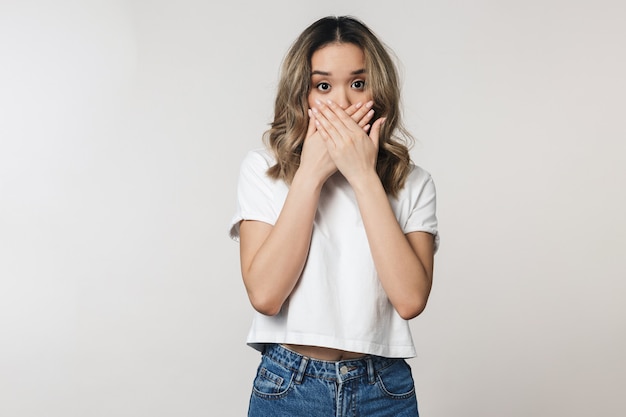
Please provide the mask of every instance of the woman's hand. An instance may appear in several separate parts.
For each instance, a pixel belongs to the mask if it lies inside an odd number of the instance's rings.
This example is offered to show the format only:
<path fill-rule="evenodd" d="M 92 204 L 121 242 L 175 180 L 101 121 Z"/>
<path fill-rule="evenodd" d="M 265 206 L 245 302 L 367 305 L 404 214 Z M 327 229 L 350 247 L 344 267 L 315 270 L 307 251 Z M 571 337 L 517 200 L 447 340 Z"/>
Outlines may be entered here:
<path fill-rule="evenodd" d="M 319 201 L 320 193 L 326 179 L 336 171 L 337 167 L 329 155 L 325 141 L 316 127 L 315 119 L 311 117 L 302 152 L 300 166 L 294 177 L 281 212 L 273 226 L 261 221 L 243 220 L 240 227 L 241 266 L 244 283 L 251 302 L 255 309 L 264 315 L 274 315 L 278 313 L 298 282 L 308 256 L 314 221 Z M 344 111 L 360 129 L 367 130 L 371 115 L 368 108 L 357 103 Z"/>
<path fill-rule="evenodd" d="M 310 119 L 306 136 L 303 146 L 301 157 L 300 168 L 311 175 L 317 177 L 323 183 L 337 170 L 337 166 L 333 159 L 329 154 L 326 140 L 318 128 L 319 124 L 314 113 L 317 109 L 313 111 L 309 109 L 309 115 Z M 358 103 L 345 110 L 341 110 L 346 117 L 351 120 L 353 125 L 357 127 L 365 136 L 370 127 L 369 123 L 373 115 L 373 111 L 369 109 L 372 107 Z"/>
<path fill-rule="evenodd" d="M 355 182 L 365 178 L 369 175 L 376 172 L 376 161 L 378 152 L 380 128 L 385 118 L 377 119 L 370 128 L 370 124 L 362 125 L 354 120 L 350 115 L 334 102 L 330 101 L 326 103 L 317 100 L 318 107 L 312 109 L 317 130 L 323 139 L 330 158 L 337 168 L 353 186 Z M 368 112 L 364 114 L 369 122 L 374 114 L 372 108 L 374 102 L 370 101 L 363 106 L 359 110 Z"/>
<path fill-rule="evenodd" d="M 324 139 L 331 159 L 353 188 L 360 212 L 372 257 L 381 284 L 389 300 L 401 317 L 408 320 L 420 314 L 426 304 L 432 284 L 434 241 L 433 235 L 425 232 L 413 232 L 406 235 L 400 226 L 375 168 L 379 144 L 380 127 L 384 122 L 384 118 L 376 120 L 367 134 L 367 125 L 363 129 L 339 106 L 330 101 L 326 103 L 319 102 L 313 112 L 316 118 L 317 130 Z M 370 100 L 365 107 L 371 108 L 373 104 Z"/>

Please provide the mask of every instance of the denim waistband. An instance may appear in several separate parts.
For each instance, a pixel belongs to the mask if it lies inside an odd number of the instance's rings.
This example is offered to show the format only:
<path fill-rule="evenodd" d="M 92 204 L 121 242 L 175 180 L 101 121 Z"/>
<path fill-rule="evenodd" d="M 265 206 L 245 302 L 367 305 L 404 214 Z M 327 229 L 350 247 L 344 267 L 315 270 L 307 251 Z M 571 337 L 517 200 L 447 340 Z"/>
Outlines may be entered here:
<path fill-rule="evenodd" d="M 297 373 L 296 374 L 296 382 L 300 383 L 304 376 L 323 379 L 340 382 L 359 377 L 366 376 L 372 385 L 375 381 L 376 372 L 390 366 L 394 363 L 404 359 L 379 357 L 380 356 L 368 355 L 360 358 L 337 361 L 328 361 L 310 358 L 288 349 L 278 344 L 267 344 L 263 353 L 266 357 Z"/>

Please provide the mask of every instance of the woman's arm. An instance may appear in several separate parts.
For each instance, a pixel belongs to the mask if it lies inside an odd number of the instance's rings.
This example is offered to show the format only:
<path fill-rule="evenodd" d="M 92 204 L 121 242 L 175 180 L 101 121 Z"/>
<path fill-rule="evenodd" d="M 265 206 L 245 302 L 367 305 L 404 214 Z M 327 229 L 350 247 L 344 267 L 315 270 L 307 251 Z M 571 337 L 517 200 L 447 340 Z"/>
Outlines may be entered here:
<path fill-rule="evenodd" d="M 323 182 L 309 178 L 298 170 L 293 180 L 283 208 L 274 226 L 258 221 L 243 221 L 240 226 L 240 252 L 242 276 L 251 303 L 256 310 L 263 314 L 274 315 L 278 313 L 282 305 L 293 289 L 301 273 L 306 260 L 311 238 L 313 222 Z"/>
<path fill-rule="evenodd" d="M 425 307 L 431 288 L 433 268 L 434 246 L 434 239 L 431 234 L 423 232 L 415 232 L 405 235 L 396 219 L 383 186 L 376 172 L 376 161 L 380 128 L 385 119 L 378 119 L 372 126 L 369 136 L 359 129 L 355 125 L 340 107 L 331 102 L 327 103 L 318 102 L 315 114 L 318 130 L 326 141 L 329 153 L 336 165 L 354 189 L 374 262 L 381 283 L 390 301 L 401 317 L 408 320 L 421 313 Z"/>
<path fill-rule="evenodd" d="M 240 247 L 241 269 L 245 287 L 253 307 L 262 314 L 273 315 L 277 314 L 297 283 L 307 258 L 315 216 L 322 187 L 325 182 L 337 169 L 335 164 L 330 157 L 321 135 L 317 131 L 312 117 L 303 147 L 300 165 L 292 181 L 283 207 L 274 226 L 258 221 L 243 221 L 240 225 Z M 367 124 L 372 117 L 365 106 L 356 105 L 350 107 L 345 113 L 361 130 L 370 128 Z"/>
<path fill-rule="evenodd" d="M 434 245 L 434 238 L 432 234 L 424 232 L 413 232 L 405 235 L 400 226 L 392 210 L 387 196 L 378 175 L 360 178 L 352 183 L 355 192 L 373 259 L 382 285 L 391 303 L 402 318 L 408 320 L 417 316 L 424 310 L 431 290 L 433 271 Z"/>

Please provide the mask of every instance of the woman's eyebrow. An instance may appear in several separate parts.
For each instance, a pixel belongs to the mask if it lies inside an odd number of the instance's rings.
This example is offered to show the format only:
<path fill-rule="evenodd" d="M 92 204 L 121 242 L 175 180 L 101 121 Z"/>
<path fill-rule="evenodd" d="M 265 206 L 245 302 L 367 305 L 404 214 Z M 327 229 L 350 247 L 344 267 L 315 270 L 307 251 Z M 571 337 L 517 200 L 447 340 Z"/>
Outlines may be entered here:
<path fill-rule="evenodd" d="M 329 76 L 333 75 L 329 72 L 317 70 L 313 70 L 311 74 L 314 75 L 318 75 Z M 366 73 L 366 71 L 363 67 L 363 69 L 359 69 L 351 72 L 351 75 L 357 75 Z"/>

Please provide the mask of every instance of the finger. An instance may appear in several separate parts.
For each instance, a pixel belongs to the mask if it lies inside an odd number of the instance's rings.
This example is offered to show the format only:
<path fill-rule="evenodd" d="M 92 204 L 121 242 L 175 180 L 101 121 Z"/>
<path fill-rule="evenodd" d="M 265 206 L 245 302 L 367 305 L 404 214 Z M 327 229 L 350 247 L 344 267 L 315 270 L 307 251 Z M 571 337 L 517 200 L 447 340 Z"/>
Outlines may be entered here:
<path fill-rule="evenodd" d="M 353 115 L 353 119 L 361 126 L 363 126 L 368 123 L 369 119 L 370 121 L 373 115 L 372 108 L 374 104 L 373 100 L 369 100 L 369 101 L 359 108 L 359 110 Z"/>
<path fill-rule="evenodd" d="M 367 104 L 367 102 L 360 101 L 356 103 L 351 105 L 347 108 L 345 110 L 350 116 L 354 115 L 357 111 Z M 371 105 L 367 107 L 368 109 L 372 107 Z M 368 100 L 371 101 L 373 106 L 373 100 Z"/>
<path fill-rule="evenodd" d="M 370 116 L 370 110 L 373 105 L 373 101 L 371 100 L 366 103 L 359 102 L 350 106 L 344 110 L 350 117 L 362 127 L 366 125 L 372 117 L 373 113 L 372 112 Z"/>
<path fill-rule="evenodd" d="M 380 118 L 373 123 L 369 136 L 372 140 L 372 141 L 378 151 L 379 145 L 380 129 L 384 122 L 385 122 L 386 118 Z"/>
<path fill-rule="evenodd" d="M 353 116 L 357 113 L 357 109 L 358 110 L 362 107 L 363 103 L 362 102 L 358 102 L 358 103 L 352 105 L 348 107 L 345 111 L 348 115 L 352 117 Z"/>
<path fill-rule="evenodd" d="M 334 124 L 330 122 L 320 110 L 316 108 L 313 108 L 312 111 L 315 117 L 315 122 L 317 130 L 321 134 L 323 139 L 333 141 L 340 140 L 341 135 L 336 128 Z"/>
<path fill-rule="evenodd" d="M 374 111 L 371 107 L 373 106 L 373 101 L 369 100 L 365 105 L 360 107 L 355 114 L 351 116 L 351 119 L 356 122 L 358 127 L 362 129 L 370 122 L 374 115 Z M 345 111 L 339 106 L 335 103 L 329 100 L 327 105 L 344 124 L 349 130 L 355 131 L 355 127 L 345 115 Z M 356 119 L 361 116 L 360 120 Z"/>
<path fill-rule="evenodd" d="M 310 108 L 309 110 L 308 108 L 309 121 L 305 138 L 307 138 L 311 136 L 316 131 L 315 118 L 313 113 Z"/>
<path fill-rule="evenodd" d="M 335 143 L 332 137 L 329 133 L 325 128 L 320 120 L 316 119 L 315 122 L 317 131 L 320 135 L 323 141 L 327 146 L 327 147 L 331 147 L 333 148 L 335 147 Z"/>
<path fill-rule="evenodd" d="M 358 123 L 358 125 L 364 128 L 367 124 L 368 125 L 372 118 L 374 114 L 374 110 L 372 109 L 365 114 L 365 115 Z"/>
<path fill-rule="evenodd" d="M 372 100 L 370 100 L 364 104 L 363 102 L 359 102 L 351 106 L 344 110 L 350 117 L 362 127 L 366 125 L 372 117 L 373 113 L 369 114 L 374 103 Z"/>
<path fill-rule="evenodd" d="M 339 133 L 345 133 L 348 131 L 354 130 L 358 125 L 341 107 L 331 100 L 327 100 L 327 103 L 318 102 L 318 109 Z"/>

